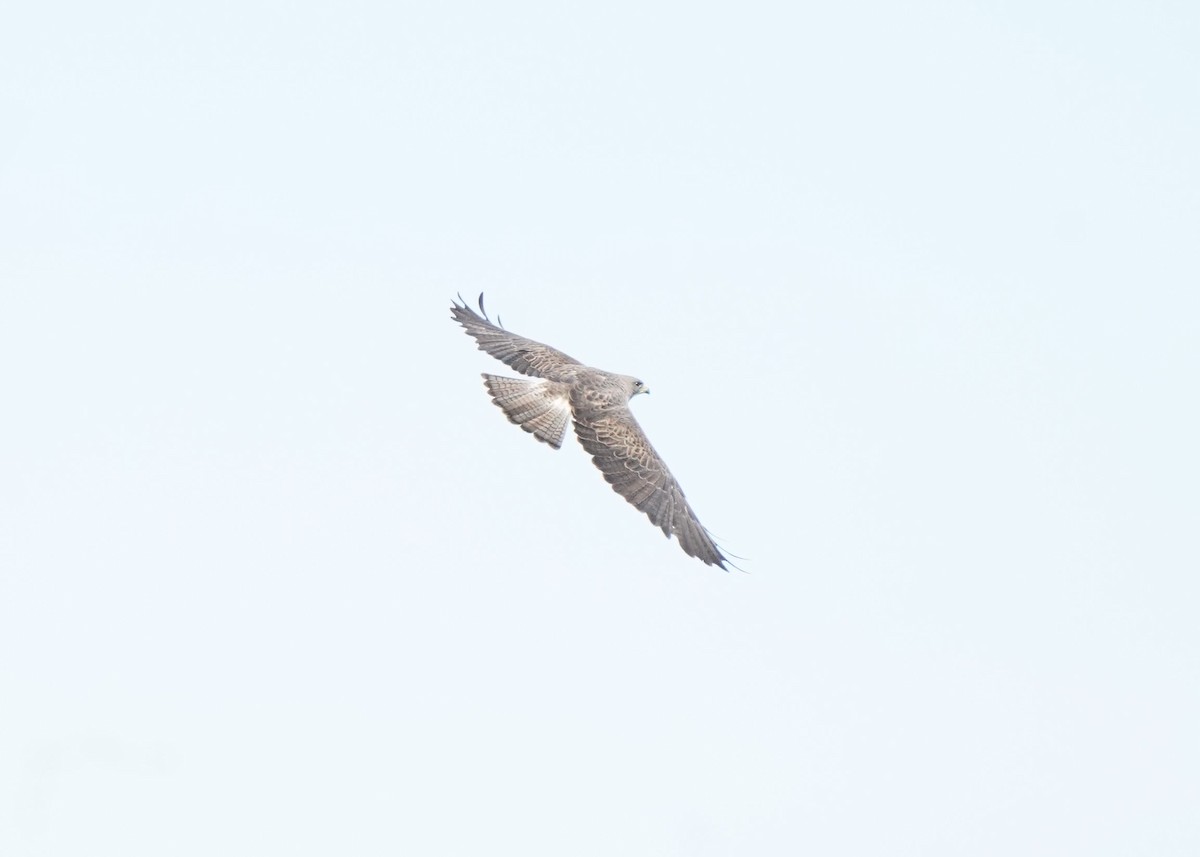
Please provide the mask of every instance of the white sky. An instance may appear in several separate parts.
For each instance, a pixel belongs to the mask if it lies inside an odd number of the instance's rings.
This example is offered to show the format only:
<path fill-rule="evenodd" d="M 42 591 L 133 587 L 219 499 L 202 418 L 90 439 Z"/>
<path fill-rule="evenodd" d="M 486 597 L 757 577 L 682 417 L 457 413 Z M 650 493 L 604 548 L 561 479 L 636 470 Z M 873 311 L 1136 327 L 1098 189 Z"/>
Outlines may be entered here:
<path fill-rule="evenodd" d="M 556 4 L 22 3 L 5 12 L 0 47 L 0 850 L 7 855 L 1192 855 L 1200 853 L 1200 499 L 1200 157 L 1200 6 L 1150 3 Z M 690 559 L 608 489 L 573 439 L 556 454 L 506 423 L 477 376 L 500 371 L 448 318 L 454 293 L 487 296 L 509 328 L 651 385 L 634 410 L 706 524 L 751 573 L 721 573 Z"/>

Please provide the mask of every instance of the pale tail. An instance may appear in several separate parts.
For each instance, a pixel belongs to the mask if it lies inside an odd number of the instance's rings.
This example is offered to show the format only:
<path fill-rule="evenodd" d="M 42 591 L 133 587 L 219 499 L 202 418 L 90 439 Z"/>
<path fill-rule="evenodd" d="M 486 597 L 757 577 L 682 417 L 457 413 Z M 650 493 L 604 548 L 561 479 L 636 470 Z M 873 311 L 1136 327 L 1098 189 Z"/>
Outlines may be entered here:
<path fill-rule="evenodd" d="M 570 418 L 570 407 L 567 399 L 554 383 L 539 379 L 528 380 L 497 376 L 483 373 L 485 384 L 493 400 L 505 413 L 509 420 L 542 441 L 557 449 L 561 447 L 566 427 Z"/>

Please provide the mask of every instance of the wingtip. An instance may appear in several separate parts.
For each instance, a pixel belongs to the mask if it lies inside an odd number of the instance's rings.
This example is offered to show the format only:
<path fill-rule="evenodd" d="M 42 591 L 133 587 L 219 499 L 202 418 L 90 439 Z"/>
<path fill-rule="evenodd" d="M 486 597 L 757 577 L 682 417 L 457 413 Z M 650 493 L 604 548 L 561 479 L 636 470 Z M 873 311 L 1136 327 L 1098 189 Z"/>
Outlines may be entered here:
<path fill-rule="evenodd" d="M 722 569 L 728 573 L 733 569 L 745 574 L 751 574 L 748 570 L 743 568 L 735 563 L 727 557 L 722 557 L 720 565 Z"/>
<path fill-rule="evenodd" d="M 452 300 L 451 311 L 453 320 L 463 324 L 464 322 L 464 316 L 473 316 L 473 312 L 470 309 L 468 304 L 463 298 L 460 292 L 456 294 L 457 300 Z"/>
<path fill-rule="evenodd" d="M 731 556 L 746 562 L 746 558 L 731 553 L 727 556 L 723 551 L 718 550 L 719 561 L 717 564 L 728 573 L 731 569 L 725 566 L 727 565 L 745 574 L 751 573 L 730 559 Z"/>

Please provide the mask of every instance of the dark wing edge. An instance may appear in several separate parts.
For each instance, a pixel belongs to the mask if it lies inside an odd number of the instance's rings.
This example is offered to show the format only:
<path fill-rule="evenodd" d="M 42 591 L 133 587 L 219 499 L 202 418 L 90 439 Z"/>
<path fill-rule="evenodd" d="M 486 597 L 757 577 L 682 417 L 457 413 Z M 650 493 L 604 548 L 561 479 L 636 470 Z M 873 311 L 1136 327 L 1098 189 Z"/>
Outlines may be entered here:
<path fill-rule="evenodd" d="M 482 292 L 478 300 L 480 315 L 471 309 L 459 294 L 459 302 L 452 303 L 451 311 L 453 320 L 461 324 L 468 334 L 477 341 L 478 348 L 525 375 L 542 378 L 555 378 L 565 366 L 581 365 L 577 360 L 545 344 L 516 335 L 491 322 L 484 309 Z"/>
<path fill-rule="evenodd" d="M 574 428 L 582 445 L 613 490 L 642 512 L 669 538 L 676 536 L 683 551 L 707 564 L 729 571 L 729 566 L 736 567 L 721 551 L 688 504 L 681 488 L 648 440 L 640 426 L 627 407 L 598 414 L 582 414 L 575 410 Z"/>

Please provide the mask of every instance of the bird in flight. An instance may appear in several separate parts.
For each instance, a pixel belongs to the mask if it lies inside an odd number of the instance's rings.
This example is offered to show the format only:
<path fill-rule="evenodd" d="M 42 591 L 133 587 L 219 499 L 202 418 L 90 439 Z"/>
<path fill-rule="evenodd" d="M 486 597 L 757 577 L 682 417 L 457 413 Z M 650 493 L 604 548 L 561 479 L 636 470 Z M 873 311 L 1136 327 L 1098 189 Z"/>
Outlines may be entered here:
<path fill-rule="evenodd" d="M 514 334 L 488 319 L 480 293 L 478 314 L 464 302 L 452 304 L 452 316 L 478 344 L 479 348 L 529 378 L 512 378 L 483 373 L 484 383 L 494 403 L 502 409 L 509 420 L 553 448 L 560 449 L 569 419 L 579 440 L 613 490 L 642 512 L 670 538 L 676 536 L 684 553 L 727 571 L 731 562 L 724 556 L 686 501 L 684 493 L 630 411 L 629 403 L 635 395 L 650 392 L 642 380 L 590 367 L 549 346 Z"/>

